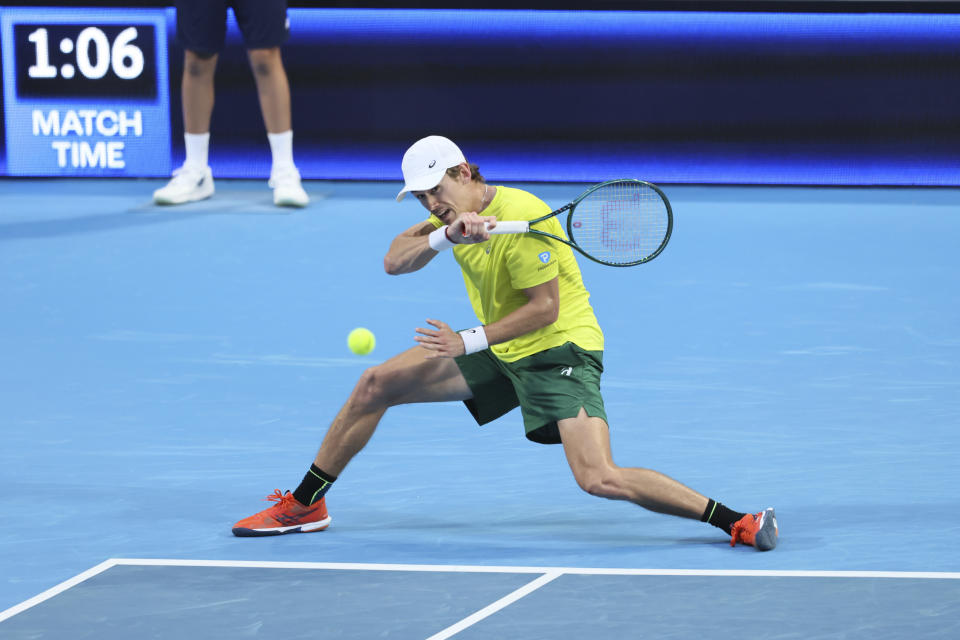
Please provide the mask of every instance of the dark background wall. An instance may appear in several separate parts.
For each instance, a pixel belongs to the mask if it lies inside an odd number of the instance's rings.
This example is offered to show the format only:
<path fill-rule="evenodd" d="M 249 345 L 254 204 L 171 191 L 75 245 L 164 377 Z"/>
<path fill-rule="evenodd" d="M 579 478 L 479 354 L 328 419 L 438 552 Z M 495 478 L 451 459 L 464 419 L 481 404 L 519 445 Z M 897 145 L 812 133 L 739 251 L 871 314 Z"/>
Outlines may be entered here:
<path fill-rule="evenodd" d="M 502 179 L 590 181 L 629 174 L 660 182 L 832 184 L 960 184 L 960 19 L 954 2 L 723 2 L 527 2 L 524 11 L 497 10 L 508 3 L 466 3 L 477 10 L 409 10 L 441 3 L 361 3 L 372 8 L 403 4 L 403 10 L 336 10 L 346 3 L 290 2 L 292 31 L 283 55 L 292 86 L 297 163 L 307 178 L 396 179 L 402 150 L 420 136 L 439 132 L 457 140 L 471 158 L 495 164 Z M 252 77 L 235 27 L 219 62 L 211 160 L 220 175 L 259 176 L 267 172 L 269 159 Z M 183 56 L 169 13 L 171 113 L 174 157 L 180 153 L 182 134 L 179 87 Z M 586 6 L 630 11 L 575 11 Z"/>

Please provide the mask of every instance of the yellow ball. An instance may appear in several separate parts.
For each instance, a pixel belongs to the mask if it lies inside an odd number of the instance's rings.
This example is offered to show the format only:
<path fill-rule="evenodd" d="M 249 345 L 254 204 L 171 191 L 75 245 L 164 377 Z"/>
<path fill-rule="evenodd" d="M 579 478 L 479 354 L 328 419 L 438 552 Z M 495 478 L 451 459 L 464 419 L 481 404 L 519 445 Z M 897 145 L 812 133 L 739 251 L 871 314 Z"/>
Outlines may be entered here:
<path fill-rule="evenodd" d="M 371 331 L 363 327 L 359 327 L 352 330 L 349 334 L 347 340 L 348 347 L 354 354 L 361 355 L 369 354 L 375 348 L 375 336 Z"/>

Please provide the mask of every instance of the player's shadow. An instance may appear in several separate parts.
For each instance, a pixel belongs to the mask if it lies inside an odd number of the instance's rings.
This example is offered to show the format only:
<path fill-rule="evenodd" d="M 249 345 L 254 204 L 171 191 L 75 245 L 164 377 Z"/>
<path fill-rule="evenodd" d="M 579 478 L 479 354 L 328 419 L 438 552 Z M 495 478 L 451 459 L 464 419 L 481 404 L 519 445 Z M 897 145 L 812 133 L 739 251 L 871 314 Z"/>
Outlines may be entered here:
<path fill-rule="evenodd" d="M 662 533 L 651 533 L 626 524 L 622 517 L 576 519 L 568 516 L 508 517 L 480 522 L 452 517 L 420 515 L 412 519 L 408 516 L 397 517 L 392 514 L 380 512 L 368 521 L 339 526 L 355 531 L 380 531 L 407 532 L 411 539 L 419 539 L 426 531 L 433 535 L 454 536 L 463 533 L 476 538 L 501 541 L 540 538 L 554 541 L 563 540 L 564 544 L 585 547 L 611 546 L 621 548 L 647 548 L 686 545 L 729 545 L 729 536 L 714 529 L 707 533 L 695 532 L 677 537 Z"/>

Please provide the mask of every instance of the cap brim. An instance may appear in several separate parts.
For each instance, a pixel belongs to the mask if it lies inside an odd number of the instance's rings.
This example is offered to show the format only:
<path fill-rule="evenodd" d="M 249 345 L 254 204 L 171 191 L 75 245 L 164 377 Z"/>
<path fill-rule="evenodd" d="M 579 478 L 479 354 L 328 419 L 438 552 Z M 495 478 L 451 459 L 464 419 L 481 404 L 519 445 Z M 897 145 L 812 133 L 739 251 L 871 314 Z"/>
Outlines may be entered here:
<path fill-rule="evenodd" d="M 446 172 L 446 168 L 442 168 L 428 174 L 420 176 L 407 182 L 402 190 L 396 195 L 396 201 L 399 202 L 405 197 L 406 193 L 413 191 L 423 191 L 431 189 L 439 184 L 442 180 Z"/>

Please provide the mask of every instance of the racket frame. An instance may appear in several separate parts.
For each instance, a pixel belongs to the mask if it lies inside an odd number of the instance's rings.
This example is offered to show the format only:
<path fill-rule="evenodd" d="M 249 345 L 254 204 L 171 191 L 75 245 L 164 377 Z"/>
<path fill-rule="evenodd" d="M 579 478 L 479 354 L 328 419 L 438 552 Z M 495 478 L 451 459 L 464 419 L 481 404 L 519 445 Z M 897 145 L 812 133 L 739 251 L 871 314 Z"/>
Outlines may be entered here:
<path fill-rule="evenodd" d="M 658 256 L 666 246 L 671 236 L 673 227 L 673 219 L 672 208 L 667 197 L 661 189 L 652 183 L 637 179 L 628 179 L 609 180 L 592 186 L 571 202 L 541 217 L 527 221 L 498 221 L 496 227 L 490 230 L 490 234 L 532 233 L 550 238 L 566 244 L 590 260 L 607 266 L 620 267 L 629 267 L 649 262 Z M 652 189 L 659 195 L 666 209 L 667 217 L 667 228 L 662 241 L 656 250 L 642 259 L 626 263 L 617 263 L 609 262 L 591 255 L 574 242 L 576 235 L 572 227 L 574 210 L 578 204 L 595 191 L 609 185 L 617 183 L 630 183 L 639 184 Z M 547 232 L 532 228 L 536 224 L 556 216 L 569 211 L 566 222 L 566 229 L 568 240 Z"/>

